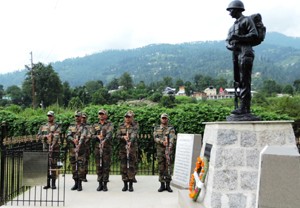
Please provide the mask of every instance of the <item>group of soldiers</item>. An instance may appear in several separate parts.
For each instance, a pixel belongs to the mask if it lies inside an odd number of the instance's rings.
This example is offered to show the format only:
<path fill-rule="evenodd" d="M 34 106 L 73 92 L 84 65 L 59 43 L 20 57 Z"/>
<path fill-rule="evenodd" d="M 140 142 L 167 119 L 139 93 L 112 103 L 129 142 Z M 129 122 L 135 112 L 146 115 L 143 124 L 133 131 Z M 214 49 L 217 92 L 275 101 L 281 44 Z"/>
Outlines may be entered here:
<path fill-rule="evenodd" d="M 112 142 L 114 131 L 114 126 L 112 122 L 108 120 L 108 112 L 101 108 L 98 112 L 98 122 L 92 125 L 87 125 L 87 113 L 76 111 L 74 115 L 75 119 L 75 123 L 70 125 L 67 130 L 66 139 L 68 144 L 69 160 L 72 170 L 72 177 L 74 181 L 74 185 L 71 190 L 82 191 L 82 182 L 87 182 L 88 167 L 91 145 L 95 155 L 96 167 L 98 186 L 96 191 L 108 191 L 107 184 L 109 180 L 110 169 L 112 153 Z M 139 125 L 134 119 L 134 111 L 127 111 L 124 116 L 124 121 L 118 127 L 115 137 L 119 142 L 120 146 L 119 151 L 120 169 L 123 185 L 122 191 L 134 192 L 133 185 L 136 180 L 135 176 L 137 172 L 137 157 Z M 154 132 L 153 134 L 157 149 L 157 154 L 159 174 L 159 180 L 161 184 L 158 192 L 166 191 L 172 192 L 170 185 L 172 179 L 171 174 L 171 156 L 176 138 L 175 129 L 168 123 L 169 117 L 165 112 L 160 117 L 160 124 L 154 127 Z M 55 115 L 53 111 L 47 112 L 48 122 L 39 128 L 38 137 L 43 143 L 44 148 L 48 153 L 48 171 L 47 184 L 43 189 L 56 189 L 57 169 L 57 164 L 59 156 L 59 143 L 61 132 L 61 128 L 59 124 L 55 122 Z"/>

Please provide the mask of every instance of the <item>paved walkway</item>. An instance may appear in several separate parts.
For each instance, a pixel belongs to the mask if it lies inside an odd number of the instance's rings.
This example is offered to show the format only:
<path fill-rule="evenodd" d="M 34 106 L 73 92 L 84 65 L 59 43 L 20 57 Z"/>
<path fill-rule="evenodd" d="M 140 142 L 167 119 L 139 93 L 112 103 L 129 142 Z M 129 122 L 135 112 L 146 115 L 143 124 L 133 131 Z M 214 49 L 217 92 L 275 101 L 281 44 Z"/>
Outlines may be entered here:
<path fill-rule="evenodd" d="M 108 191 L 106 192 L 101 191 L 97 193 L 96 188 L 98 187 L 98 183 L 96 179 L 96 175 L 87 175 L 88 182 L 83 182 L 83 191 L 79 192 L 70 190 L 74 183 L 70 175 L 66 175 L 66 196 L 65 207 L 70 208 L 116 208 L 178 208 L 178 189 L 172 187 L 174 193 L 170 193 L 165 191 L 161 193 L 156 192 L 160 185 L 158 181 L 158 176 L 137 176 L 138 183 L 134 183 L 134 192 L 122 192 L 123 183 L 120 175 L 116 175 L 110 176 L 110 181 L 108 184 Z M 25 208 L 29 206 L 21 206 Z M 10 206 L 2 206 L 5 207 L 12 207 Z M 35 207 L 41 207 L 40 205 Z"/>

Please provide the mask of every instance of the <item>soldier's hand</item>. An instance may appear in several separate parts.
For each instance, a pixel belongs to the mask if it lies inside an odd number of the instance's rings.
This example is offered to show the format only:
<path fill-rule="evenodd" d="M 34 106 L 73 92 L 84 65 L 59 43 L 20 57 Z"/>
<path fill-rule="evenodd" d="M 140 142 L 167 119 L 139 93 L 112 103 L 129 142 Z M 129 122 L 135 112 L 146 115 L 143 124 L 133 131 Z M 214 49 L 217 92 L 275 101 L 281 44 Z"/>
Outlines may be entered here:
<path fill-rule="evenodd" d="M 103 135 L 101 134 L 96 136 L 98 137 L 97 138 L 100 140 L 104 139 L 103 138 Z"/>
<path fill-rule="evenodd" d="M 73 141 L 74 144 L 77 145 L 79 143 L 78 138 L 75 138 Z"/>
<path fill-rule="evenodd" d="M 129 139 L 130 138 L 126 135 L 122 137 L 125 139 L 123 140 L 128 141 Z"/>

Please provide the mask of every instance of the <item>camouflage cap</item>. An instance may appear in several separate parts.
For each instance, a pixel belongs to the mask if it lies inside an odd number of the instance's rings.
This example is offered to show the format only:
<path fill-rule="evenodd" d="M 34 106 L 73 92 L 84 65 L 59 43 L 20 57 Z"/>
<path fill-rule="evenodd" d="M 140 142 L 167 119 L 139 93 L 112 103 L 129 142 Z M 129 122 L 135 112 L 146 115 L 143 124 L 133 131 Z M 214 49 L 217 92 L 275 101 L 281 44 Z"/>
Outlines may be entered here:
<path fill-rule="evenodd" d="M 130 110 L 126 112 L 124 116 L 127 117 L 125 116 L 131 117 L 135 116 L 134 115 L 133 111 Z"/>
<path fill-rule="evenodd" d="M 162 115 L 161 113 L 161 118 L 169 118 L 168 114 L 164 113 Z"/>
<path fill-rule="evenodd" d="M 47 116 L 54 116 L 54 112 L 52 111 L 48 111 L 47 114 Z"/>
<path fill-rule="evenodd" d="M 107 111 L 103 110 L 105 109 L 100 109 L 98 112 L 98 114 L 102 114 L 107 115 Z"/>
<path fill-rule="evenodd" d="M 82 112 L 82 117 L 87 118 L 88 117 L 87 114 L 88 113 Z"/>
<path fill-rule="evenodd" d="M 78 117 L 82 116 L 82 113 L 80 111 L 75 111 L 75 115 L 74 113 L 75 116 L 80 116 Z"/>

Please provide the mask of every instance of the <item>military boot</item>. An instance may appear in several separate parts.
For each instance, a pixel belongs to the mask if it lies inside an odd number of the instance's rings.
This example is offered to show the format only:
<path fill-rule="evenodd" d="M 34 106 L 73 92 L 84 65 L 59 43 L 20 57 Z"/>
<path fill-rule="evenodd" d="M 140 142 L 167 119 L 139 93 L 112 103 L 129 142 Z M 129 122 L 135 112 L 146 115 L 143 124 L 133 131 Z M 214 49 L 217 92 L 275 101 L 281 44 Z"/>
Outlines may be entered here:
<path fill-rule="evenodd" d="M 122 191 L 127 191 L 128 189 L 128 185 L 127 181 L 124 181 L 124 188 L 123 186 Z"/>
<path fill-rule="evenodd" d="M 170 186 L 170 182 L 166 182 L 166 189 L 164 190 L 167 190 L 169 192 L 173 192 L 173 191 Z"/>
<path fill-rule="evenodd" d="M 129 192 L 133 192 L 134 191 L 133 186 L 133 182 L 131 180 L 129 183 L 129 190 L 128 188 Z"/>
<path fill-rule="evenodd" d="M 42 188 L 44 189 L 49 189 L 50 187 L 50 178 L 48 178 L 47 181 L 47 185 Z"/>
<path fill-rule="evenodd" d="M 98 189 L 97 187 L 97 191 L 99 191 L 103 190 L 103 184 L 101 180 L 99 183 Z"/>
<path fill-rule="evenodd" d="M 56 183 L 55 185 L 56 179 L 52 179 L 52 184 L 51 188 L 54 189 L 56 189 Z"/>
<path fill-rule="evenodd" d="M 158 188 L 158 192 L 161 192 L 165 190 L 165 183 L 163 182 L 161 182 L 161 185 L 159 189 Z"/>
<path fill-rule="evenodd" d="M 107 182 L 104 182 L 103 185 L 103 190 L 104 192 L 108 191 L 107 186 Z"/>
<path fill-rule="evenodd" d="M 74 186 L 70 189 L 72 190 L 77 190 L 78 188 L 78 180 L 74 180 L 75 182 Z"/>
<path fill-rule="evenodd" d="M 82 191 L 82 181 L 80 179 L 78 182 L 78 186 L 77 191 Z"/>

